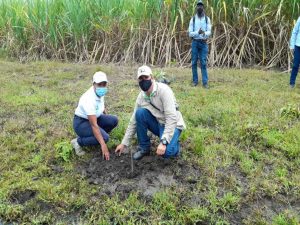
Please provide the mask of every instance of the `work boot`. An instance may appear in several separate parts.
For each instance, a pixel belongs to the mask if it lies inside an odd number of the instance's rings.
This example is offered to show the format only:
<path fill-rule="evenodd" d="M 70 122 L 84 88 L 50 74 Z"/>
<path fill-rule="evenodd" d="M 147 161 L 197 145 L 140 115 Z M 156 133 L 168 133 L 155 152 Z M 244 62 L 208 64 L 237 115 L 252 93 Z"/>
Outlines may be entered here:
<path fill-rule="evenodd" d="M 138 146 L 137 150 L 133 155 L 133 159 L 135 160 L 139 160 L 143 158 L 144 156 L 149 155 L 150 155 L 150 149 L 146 150 L 141 148 L 141 147 Z"/>
<path fill-rule="evenodd" d="M 72 145 L 75 151 L 75 154 L 78 156 L 83 156 L 85 154 L 85 150 L 84 152 L 81 147 L 78 143 L 77 138 L 76 138 L 71 141 L 71 145 Z"/>

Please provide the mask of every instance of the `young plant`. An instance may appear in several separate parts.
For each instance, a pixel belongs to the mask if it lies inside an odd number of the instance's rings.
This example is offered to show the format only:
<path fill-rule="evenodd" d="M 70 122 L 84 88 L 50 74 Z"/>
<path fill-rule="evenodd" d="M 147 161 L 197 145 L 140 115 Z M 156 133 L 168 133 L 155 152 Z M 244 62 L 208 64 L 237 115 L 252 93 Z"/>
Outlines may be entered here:
<path fill-rule="evenodd" d="M 71 145 L 70 142 L 66 141 L 62 141 L 64 142 L 60 142 L 56 144 L 55 143 L 56 155 L 57 153 L 56 157 L 61 159 L 66 162 L 70 161 L 71 158 L 73 153 L 73 150 Z"/>

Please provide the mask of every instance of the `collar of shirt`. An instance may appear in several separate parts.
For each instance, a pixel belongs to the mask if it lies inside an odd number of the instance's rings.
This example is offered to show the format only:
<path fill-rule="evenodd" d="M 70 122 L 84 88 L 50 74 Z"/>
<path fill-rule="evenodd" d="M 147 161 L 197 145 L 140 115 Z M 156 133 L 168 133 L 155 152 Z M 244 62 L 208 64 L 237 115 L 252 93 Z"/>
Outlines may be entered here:
<path fill-rule="evenodd" d="M 158 86 L 156 82 L 154 81 L 153 80 L 154 86 L 152 92 L 151 92 L 149 97 L 145 92 L 143 92 L 143 96 L 145 100 L 150 101 L 152 97 L 154 97 L 157 93 Z"/>

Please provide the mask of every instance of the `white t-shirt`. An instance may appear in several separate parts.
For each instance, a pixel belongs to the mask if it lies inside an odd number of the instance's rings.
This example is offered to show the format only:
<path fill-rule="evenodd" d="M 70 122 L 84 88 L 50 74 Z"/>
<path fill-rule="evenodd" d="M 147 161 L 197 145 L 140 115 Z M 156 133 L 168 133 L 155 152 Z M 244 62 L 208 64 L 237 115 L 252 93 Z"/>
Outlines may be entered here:
<path fill-rule="evenodd" d="M 81 97 L 79 101 L 79 103 L 75 111 L 75 115 L 76 115 L 82 118 L 88 119 L 88 115 L 96 115 L 97 118 L 103 113 L 104 109 L 104 97 L 98 97 L 95 92 L 94 89 L 93 85 L 92 87 L 87 90 Z"/>

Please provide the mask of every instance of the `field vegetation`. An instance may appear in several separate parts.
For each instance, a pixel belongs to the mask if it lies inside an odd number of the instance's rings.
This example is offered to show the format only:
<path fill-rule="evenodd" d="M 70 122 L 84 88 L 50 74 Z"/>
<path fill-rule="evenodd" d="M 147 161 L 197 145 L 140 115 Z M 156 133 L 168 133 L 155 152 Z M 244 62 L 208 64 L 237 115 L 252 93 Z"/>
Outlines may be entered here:
<path fill-rule="evenodd" d="M 134 62 L 167 65 L 173 64 L 182 65 L 190 62 L 190 40 L 187 34 L 188 23 L 195 10 L 195 0 L 88 0 L 90 1 L 76 0 L 0 0 L 0 45 L 2 54 L 7 53 L 18 58 L 22 61 L 40 59 L 53 59 L 83 61 L 92 63 L 105 62 Z M 209 65 L 223 67 L 239 67 L 253 65 L 286 68 L 290 65 L 291 57 L 288 47 L 288 43 L 292 27 L 300 14 L 300 4 L 298 0 L 204 0 L 207 14 L 213 21 L 213 34 L 210 41 L 211 49 L 209 56 Z"/>
<path fill-rule="evenodd" d="M 208 55 L 210 90 L 191 86 L 191 69 L 186 67 L 190 62 L 190 39 L 187 32 L 189 22 L 195 11 L 196 0 L 0 0 L 0 220 L 0 224 L 192 224 L 300 225 L 300 125 L 299 88 L 288 89 L 289 74 L 280 71 L 289 69 L 292 58 L 288 45 L 291 31 L 300 13 L 300 0 L 204 0 L 207 15 L 213 20 L 213 34 L 209 41 L 210 51 Z M 114 156 L 113 151 L 122 138 L 129 120 L 139 88 L 135 80 L 137 67 L 145 63 L 153 66 L 155 77 L 170 80 L 188 129 L 183 132 L 181 138 L 182 153 L 179 159 L 163 160 L 153 154 L 134 164 L 134 172 L 130 173 L 130 155 Z M 99 148 L 86 148 L 87 154 L 82 157 L 76 157 L 69 142 L 76 136 L 72 127 L 73 115 L 80 96 L 90 87 L 92 74 L 100 70 L 107 72 L 109 81 L 109 90 L 106 100 L 108 112 L 119 116 L 119 126 L 112 132 L 108 146 L 111 153 L 110 163 L 103 161 Z"/>
<path fill-rule="evenodd" d="M 167 165 L 156 157 L 147 157 L 135 165 L 135 171 L 141 173 L 136 177 L 128 177 L 124 172 L 131 159 L 125 157 L 121 160 L 113 156 L 109 164 L 103 161 L 98 148 L 85 149 L 89 153 L 80 158 L 75 156 L 69 142 L 75 135 L 72 128 L 72 118 L 80 95 L 91 86 L 91 75 L 98 70 L 103 70 L 109 75 L 110 85 L 106 100 L 109 112 L 118 116 L 120 120 L 119 127 L 112 132 L 109 148 L 112 153 L 121 140 L 131 114 L 136 96 L 139 90 L 135 80 L 136 66 L 65 64 L 54 62 L 38 62 L 23 64 L 13 62 L 1 61 L 0 122 L 0 221 L 5 222 L 14 222 L 22 224 L 147 224 L 259 224 L 298 225 L 300 217 L 300 130 L 299 88 L 291 90 L 287 88 L 288 75 L 277 72 L 256 70 L 214 69 L 209 71 L 211 88 L 207 90 L 200 87 L 190 87 L 191 69 L 165 68 L 154 68 L 155 74 L 163 74 L 173 80 L 171 84 L 188 127 L 181 136 L 182 154 L 180 159 L 172 161 Z M 144 179 L 154 174 L 151 179 Z"/>

